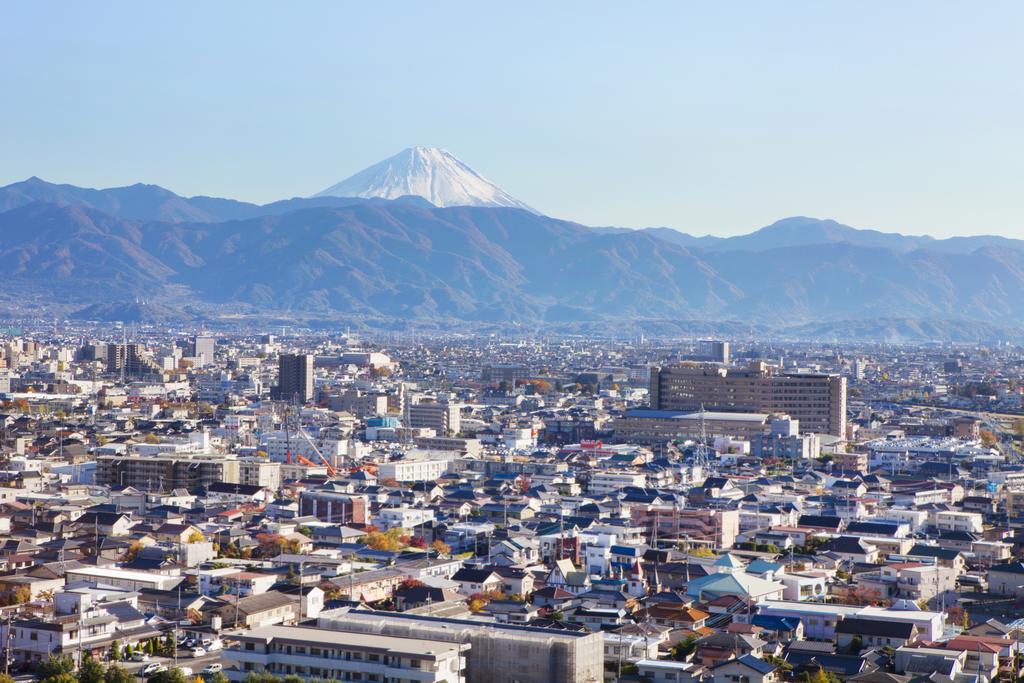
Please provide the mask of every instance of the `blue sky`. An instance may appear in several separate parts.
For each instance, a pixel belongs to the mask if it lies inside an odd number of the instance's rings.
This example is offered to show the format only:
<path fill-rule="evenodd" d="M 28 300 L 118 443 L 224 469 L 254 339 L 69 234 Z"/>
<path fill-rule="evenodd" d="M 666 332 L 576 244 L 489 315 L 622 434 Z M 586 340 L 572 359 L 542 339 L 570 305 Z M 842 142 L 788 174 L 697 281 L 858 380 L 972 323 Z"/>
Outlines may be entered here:
<path fill-rule="evenodd" d="M 183 194 L 209 194 L 261 202 L 315 192 L 409 145 L 444 146 L 507 191 L 547 213 L 594 225 L 666 225 L 694 233 L 736 234 L 793 214 L 829 217 L 857 226 L 938 235 L 985 233 L 1024 236 L 1024 2 L 898 2 L 434 3 L 86 2 L 5 4 L 0 17 L 0 131 L 0 184 L 36 176 L 95 188 L 149 181 Z"/>

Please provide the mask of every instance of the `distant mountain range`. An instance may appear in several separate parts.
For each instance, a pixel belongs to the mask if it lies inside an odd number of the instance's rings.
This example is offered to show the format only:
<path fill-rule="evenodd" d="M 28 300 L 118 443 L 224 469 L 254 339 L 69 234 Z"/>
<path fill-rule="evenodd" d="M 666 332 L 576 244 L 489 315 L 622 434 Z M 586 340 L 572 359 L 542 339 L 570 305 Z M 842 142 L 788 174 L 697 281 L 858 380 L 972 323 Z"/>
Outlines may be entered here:
<path fill-rule="evenodd" d="M 929 337 L 966 339 L 1020 334 L 1024 311 L 1024 241 L 998 237 L 969 237 L 941 240 L 856 229 L 826 219 L 787 218 L 747 235 L 729 238 L 695 237 L 666 228 L 592 228 L 507 206 L 434 206 L 419 195 L 388 199 L 321 196 L 284 200 L 263 206 L 213 197 L 183 197 L 151 184 L 97 191 L 33 179 L 0 188 L 0 273 L 4 275 L 3 306 L 14 311 L 21 302 L 57 302 L 68 315 L 96 319 L 153 318 L 161 321 L 231 313 L 330 320 L 454 321 L 468 324 L 645 329 L 682 332 L 725 326 L 819 337 L 907 339 Z"/>

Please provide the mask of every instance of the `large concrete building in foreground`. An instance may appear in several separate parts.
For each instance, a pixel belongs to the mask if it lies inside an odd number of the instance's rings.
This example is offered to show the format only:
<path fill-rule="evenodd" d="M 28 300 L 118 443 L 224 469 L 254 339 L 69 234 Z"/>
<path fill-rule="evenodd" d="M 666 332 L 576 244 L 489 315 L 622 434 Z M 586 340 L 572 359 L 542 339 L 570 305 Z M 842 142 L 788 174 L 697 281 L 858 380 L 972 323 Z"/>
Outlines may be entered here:
<path fill-rule="evenodd" d="M 237 644 L 224 651 L 225 673 L 231 681 L 243 681 L 251 674 L 267 673 L 279 677 L 297 676 L 302 679 L 313 680 L 448 683 L 464 680 L 465 656 L 468 646 L 460 643 L 348 632 L 343 633 L 299 626 L 268 626 L 232 636 Z"/>
<path fill-rule="evenodd" d="M 321 613 L 317 626 L 343 642 L 352 634 L 373 634 L 381 636 L 419 639 L 441 643 L 469 645 L 464 683 L 598 683 L 603 680 L 604 636 L 602 632 L 580 632 L 411 614 L 353 609 Z"/>
<path fill-rule="evenodd" d="M 654 410 L 695 411 L 703 408 L 710 411 L 787 414 L 798 420 L 803 431 L 846 437 L 846 378 L 836 374 L 779 372 L 763 363 L 754 363 L 743 369 L 726 368 L 719 365 L 681 363 L 665 367 L 651 367 L 650 404 Z"/>

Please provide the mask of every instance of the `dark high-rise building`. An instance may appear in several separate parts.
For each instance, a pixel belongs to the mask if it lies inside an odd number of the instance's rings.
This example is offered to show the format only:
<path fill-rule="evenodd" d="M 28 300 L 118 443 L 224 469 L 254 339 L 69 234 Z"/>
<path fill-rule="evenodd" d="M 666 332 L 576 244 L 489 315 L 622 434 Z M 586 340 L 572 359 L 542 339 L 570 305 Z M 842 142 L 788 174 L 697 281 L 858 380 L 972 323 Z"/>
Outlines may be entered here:
<path fill-rule="evenodd" d="M 313 355 L 297 354 L 281 354 L 279 358 L 279 373 L 278 384 L 275 388 L 275 399 L 290 401 L 297 399 L 299 403 L 306 403 L 312 400 L 314 393 L 314 386 L 313 371 L 314 359 Z"/>
<path fill-rule="evenodd" d="M 160 369 L 152 359 L 147 356 L 145 348 L 142 344 L 132 343 L 128 344 L 106 344 L 106 370 L 110 373 L 118 373 L 122 372 L 127 376 L 136 376 L 154 374 L 159 374 Z"/>

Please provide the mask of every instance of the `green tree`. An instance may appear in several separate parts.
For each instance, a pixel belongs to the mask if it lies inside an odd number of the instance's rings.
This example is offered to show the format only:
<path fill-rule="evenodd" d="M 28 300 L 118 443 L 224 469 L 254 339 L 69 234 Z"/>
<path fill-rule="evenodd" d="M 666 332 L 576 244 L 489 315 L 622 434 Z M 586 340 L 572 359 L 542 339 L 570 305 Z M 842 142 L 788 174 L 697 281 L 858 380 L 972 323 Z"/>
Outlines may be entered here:
<path fill-rule="evenodd" d="M 190 683 L 180 668 L 174 668 L 155 674 L 149 679 L 149 683 Z"/>
<path fill-rule="evenodd" d="M 674 646 L 672 652 L 673 659 L 679 661 L 683 661 L 693 653 L 696 649 L 696 644 L 698 639 L 695 634 L 691 634 Z"/>
<path fill-rule="evenodd" d="M 245 683 L 281 683 L 281 679 L 266 671 L 249 673 L 245 680 Z"/>
<path fill-rule="evenodd" d="M 70 671 L 65 673 L 61 673 L 41 679 L 39 683 L 78 683 L 76 677 Z"/>
<path fill-rule="evenodd" d="M 107 670 L 104 676 L 104 683 L 136 683 L 134 676 L 122 667 L 115 665 L 111 665 Z"/>
<path fill-rule="evenodd" d="M 103 683 L 105 674 L 105 669 L 104 665 L 91 657 L 87 656 L 82 659 L 78 672 L 78 679 L 79 683 Z"/>
<path fill-rule="evenodd" d="M 122 660 L 122 648 L 120 643 L 118 640 L 114 640 L 111 644 L 110 649 L 109 660 L 116 662 Z"/>
<path fill-rule="evenodd" d="M 51 655 L 37 666 L 36 671 L 37 678 L 42 679 L 46 679 L 63 674 L 72 674 L 75 669 L 75 664 L 71 657 L 67 656 L 57 656 Z"/>

